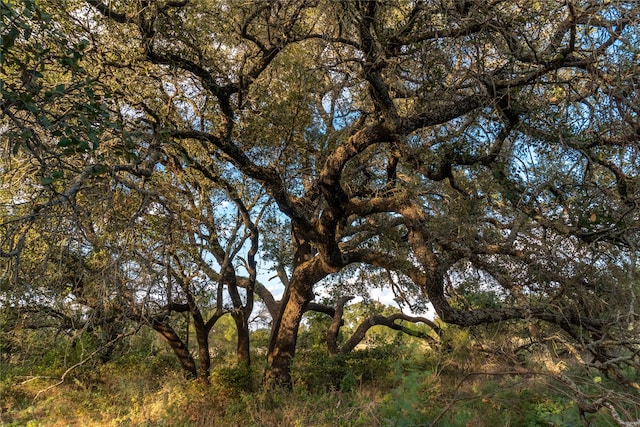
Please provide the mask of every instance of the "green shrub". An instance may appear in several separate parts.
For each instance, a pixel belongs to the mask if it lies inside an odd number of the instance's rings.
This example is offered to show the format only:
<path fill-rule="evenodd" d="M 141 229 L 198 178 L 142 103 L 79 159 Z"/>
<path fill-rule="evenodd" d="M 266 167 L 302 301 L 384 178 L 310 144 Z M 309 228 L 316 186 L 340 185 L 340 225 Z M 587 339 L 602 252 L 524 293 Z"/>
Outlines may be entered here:
<path fill-rule="evenodd" d="M 385 383 L 389 380 L 390 371 L 388 366 L 401 358 L 396 346 L 388 345 L 361 350 L 357 350 L 350 353 L 329 356 L 322 350 L 313 350 L 299 353 L 296 360 L 294 370 L 294 376 L 296 384 L 303 386 L 310 391 L 328 391 L 333 390 L 350 391 L 362 384 Z"/>
<path fill-rule="evenodd" d="M 319 391 L 338 390 L 343 379 L 350 369 L 346 363 L 344 355 L 328 356 L 325 352 L 316 350 L 299 354 L 294 366 L 294 376 L 296 384 L 303 386 L 310 391 Z"/>
<path fill-rule="evenodd" d="M 255 390 L 255 378 L 257 374 L 253 369 L 244 365 L 235 364 L 233 365 L 226 365 L 215 368 L 212 373 L 210 380 L 223 389 L 230 390 L 236 392 L 243 392 Z"/>

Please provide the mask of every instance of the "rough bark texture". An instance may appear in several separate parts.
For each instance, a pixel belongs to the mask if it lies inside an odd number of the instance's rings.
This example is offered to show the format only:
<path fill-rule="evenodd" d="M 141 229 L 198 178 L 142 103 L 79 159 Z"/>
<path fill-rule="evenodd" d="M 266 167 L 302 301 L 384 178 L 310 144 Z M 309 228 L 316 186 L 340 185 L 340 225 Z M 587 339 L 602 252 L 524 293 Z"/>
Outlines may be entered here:
<path fill-rule="evenodd" d="M 280 303 L 280 312 L 273 322 L 268 352 L 268 359 L 271 366 L 269 381 L 277 385 L 292 387 L 291 378 L 291 365 L 295 352 L 300 323 L 308 305 L 314 298 L 313 288 L 316 283 L 331 272 L 311 244 L 307 237 L 310 233 L 308 229 L 303 229 L 299 226 L 294 226 L 293 237 L 295 244 L 294 268 L 284 295 Z"/>
<path fill-rule="evenodd" d="M 309 302 L 314 298 L 313 289 L 314 282 L 305 279 L 304 275 L 299 276 L 294 272 L 290 285 L 281 302 L 281 312 L 274 323 L 268 353 L 268 359 L 271 366 L 270 381 L 277 385 L 292 387 L 291 378 L 291 366 L 295 353 L 299 326 L 303 315 Z"/>
<path fill-rule="evenodd" d="M 210 374 L 211 362 L 209 348 L 209 331 L 202 322 L 194 322 L 194 324 L 198 349 L 199 362 L 198 367 L 198 377 L 208 382 Z"/>

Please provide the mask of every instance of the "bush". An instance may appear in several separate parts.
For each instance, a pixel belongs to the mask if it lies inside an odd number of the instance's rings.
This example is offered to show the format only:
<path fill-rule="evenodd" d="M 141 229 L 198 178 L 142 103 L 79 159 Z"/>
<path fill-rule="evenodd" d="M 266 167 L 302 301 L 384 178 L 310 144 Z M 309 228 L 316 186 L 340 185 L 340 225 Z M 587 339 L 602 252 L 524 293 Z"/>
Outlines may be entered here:
<path fill-rule="evenodd" d="M 388 344 L 374 348 L 359 350 L 349 353 L 330 356 L 321 350 L 312 350 L 298 354 L 295 364 L 294 375 L 296 384 L 304 387 L 308 390 L 313 392 L 337 390 L 348 392 L 361 385 L 375 383 L 387 383 L 390 375 L 389 365 L 402 358 L 397 346 Z"/>
<path fill-rule="evenodd" d="M 226 366 L 228 365 L 218 367 L 213 370 L 211 377 L 212 382 L 217 385 L 226 390 L 230 390 L 234 392 L 244 392 L 253 391 L 255 388 L 255 383 L 254 379 L 257 374 L 252 368 L 242 365 L 235 364 Z"/>

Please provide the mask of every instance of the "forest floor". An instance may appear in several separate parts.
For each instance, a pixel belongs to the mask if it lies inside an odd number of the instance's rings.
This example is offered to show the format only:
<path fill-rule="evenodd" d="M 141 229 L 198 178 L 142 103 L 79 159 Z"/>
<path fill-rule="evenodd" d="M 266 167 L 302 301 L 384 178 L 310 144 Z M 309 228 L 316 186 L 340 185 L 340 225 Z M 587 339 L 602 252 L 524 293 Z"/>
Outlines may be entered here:
<path fill-rule="evenodd" d="M 174 426 L 179 427 L 214 426 L 293 426 L 492 426 L 583 426 L 615 426 L 605 411 L 581 416 L 573 397 L 549 376 L 531 366 L 499 365 L 492 361 L 459 364 L 450 358 L 446 361 L 416 355 L 402 356 L 369 351 L 332 359 L 318 353 L 301 354 L 294 368 L 296 384 L 293 391 L 266 391 L 260 380 L 265 367 L 255 368 L 250 372 L 226 364 L 214 369 L 211 384 L 185 380 L 168 353 L 151 356 L 128 355 L 107 363 L 96 363 L 80 367 L 58 384 L 60 377 L 44 377 L 14 370 L 13 375 L 3 375 L 0 384 L 0 426 L 31 426 Z M 584 376 L 583 381 L 595 381 Z"/>

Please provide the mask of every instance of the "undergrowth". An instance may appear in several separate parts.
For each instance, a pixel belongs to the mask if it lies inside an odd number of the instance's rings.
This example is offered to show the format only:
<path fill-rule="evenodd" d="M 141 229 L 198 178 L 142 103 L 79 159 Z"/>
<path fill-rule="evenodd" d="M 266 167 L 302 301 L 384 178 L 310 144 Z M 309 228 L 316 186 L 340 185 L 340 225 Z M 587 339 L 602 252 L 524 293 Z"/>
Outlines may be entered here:
<path fill-rule="evenodd" d="M 531 364 L 512 365 L 463 348 L 468 337 L 462 335 L 446 349 L 436 350 L 408 345 L 388 344 L 331 357 L 319 349 L 302 349 L 297 356 L 294 367 L 294 388 L 292 392 L 265 388 L 261 382 L 267 363 L 258 355 L 254 355 L 255 365 L 250 369 L 239 367 L 228 361 L 219 361 L 212 371 L 210 384 L 186 380 L 171 354 L 165 351 L 130 351 L 109 362 L 92 361 L 77 368 L 58 386 L 46 389 L 59 381 L 60 369 L 49 375 L 45 366 L 12 366 L 3 361 L 0 379 L 0 424 L 7 427 L 30 426 L 165 426 L 169 427 L 240 426 L 246 427 L 293 426 L 407 427 L 412 426 L 523 426 L 613 426 L 610 416 L 602 410 L 592 414 L 580 414 L 573 395 Z M 580 379 L 586 390 L 600 385 L 605 379 L 567 370 L 568 374 Z"/>

